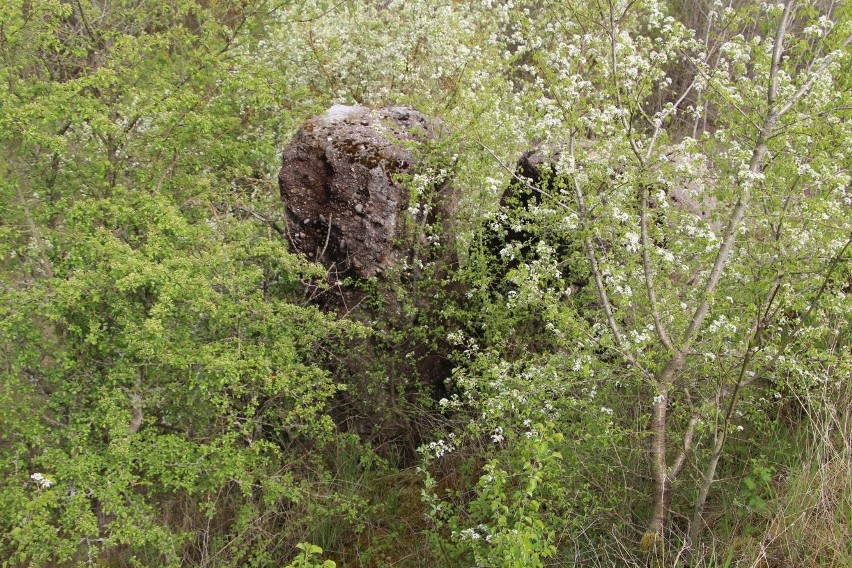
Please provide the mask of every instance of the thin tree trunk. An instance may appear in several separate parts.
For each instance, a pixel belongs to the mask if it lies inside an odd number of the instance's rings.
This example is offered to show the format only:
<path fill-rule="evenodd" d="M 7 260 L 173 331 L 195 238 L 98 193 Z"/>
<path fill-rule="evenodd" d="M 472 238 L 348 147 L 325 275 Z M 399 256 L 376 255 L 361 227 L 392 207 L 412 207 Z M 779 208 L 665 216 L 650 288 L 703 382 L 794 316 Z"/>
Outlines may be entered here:
<path fill-rule="evenodd" d="M 699 492 L 695 500 L 693 520 L 688 533 L 687 546 L 691 553 L 698 544 L 700 534 L 703 527 L 703 515 L 704 507 L 712 485 L 715 479 L 715 474 L 724 446 L 726 435 L 722 432 L 715 445 L 709 462 L 702 476 Z"/>

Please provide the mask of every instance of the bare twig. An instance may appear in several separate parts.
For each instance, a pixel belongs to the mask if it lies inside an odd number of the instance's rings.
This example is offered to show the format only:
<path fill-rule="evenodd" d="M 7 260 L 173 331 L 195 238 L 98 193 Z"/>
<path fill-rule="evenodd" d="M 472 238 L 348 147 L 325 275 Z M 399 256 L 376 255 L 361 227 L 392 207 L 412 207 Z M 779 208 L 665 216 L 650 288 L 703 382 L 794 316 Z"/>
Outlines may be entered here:
<path fill-rule="evenodd" d="M 317 257 L 317 259 L 321 259 L 324 255 L 326 251 L 327 247 L 329 243 L 331 230 L 332 226 L 332 217 L 330 213 L 329 215 L 328 224 L 328 228 L 327 233 L 323 247 L 321 251 Z"/>
<path fill-rule="evenodd" d="M 281 236 L 286 238 L 288 236 L 284 228 L 279 227 L 275 220 L 265 216 L 253 210 L 241 205 L 235 205 L 231 207 L 234 210 L 243 212 L 262 222 L 267 224 Z"/>

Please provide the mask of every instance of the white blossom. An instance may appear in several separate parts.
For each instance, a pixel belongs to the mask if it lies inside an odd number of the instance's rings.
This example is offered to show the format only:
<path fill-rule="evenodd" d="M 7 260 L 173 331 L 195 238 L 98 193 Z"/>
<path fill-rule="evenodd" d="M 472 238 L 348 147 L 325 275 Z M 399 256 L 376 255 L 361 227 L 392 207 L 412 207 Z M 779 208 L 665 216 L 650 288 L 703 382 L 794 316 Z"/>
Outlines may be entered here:
<path fill-rule="evenodd" d="M 31 475 L 30 477 L 33 481 L 37 483 L 40 488 L 45 489 L 49 488 L 53 485 L 53 481 L 46 477 L 44 474 L 36 472 Z"/>

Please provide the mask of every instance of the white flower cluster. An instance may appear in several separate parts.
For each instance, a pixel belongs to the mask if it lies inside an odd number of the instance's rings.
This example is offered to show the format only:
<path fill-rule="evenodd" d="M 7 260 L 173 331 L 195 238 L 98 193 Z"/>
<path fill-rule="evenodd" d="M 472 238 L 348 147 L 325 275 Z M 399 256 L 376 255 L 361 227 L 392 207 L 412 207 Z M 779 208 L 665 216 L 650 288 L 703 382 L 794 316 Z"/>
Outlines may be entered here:
<path fill-rule="evenodd" d="M 735 334 L 737 331 L 737 327 L 732 323 L 728 319 L 723 313 L 706 328 L 709 333 L 716 333 L 721 331 L 726 334 Z"/>
<path fill-rule="evenodd" d="M 31 475 L 30 477 L 40 488 L 45 489 L 49 488 L 55 483 L 48 478 L 43 474 L 36 472 Z"/>
<path fill-rule="evenodd" d="M 660 247 L 656 247 L 656 252 L 662 259 L 665 263 L 669 264 L 673 264 L 675 260 L 674 254 L 670 251 Z"/>
<path fill-rule="evenodd" d="M 454 394 L 449 398 L 443 398 L 439 400 L 438 405 L 443 409 L 460 409 L 463 405 L 463 403 L 458 396 L 459 395 Z"/>
<path fill-rule="evenodd" d="M 828 17 L 823 15 L 819 19 L 816 23 L 806 27 L 803 31 L 804 35 L 814 38 L 822 37 L 830 31 L 834 24 Z"/>
<path fill-rule="evenodd" d="M 753 171 L 744 163 L 742 167 L 738 173 L 738 177 L 743 186 L 748 187 L 753 187 L 765 180 L 765 174 L 762 172 L 757 172 Z"/>
<path fill-rule="evenodd" d="M 612 213 L 613 217 L 621 223 L 625 224 L 629 222 L 631 218 L 629 214 L 622 211 L 616 206 L 613 206 Z"/>
<path fill-rule="evenodd" d="M 652 340 L 653 324 L 647 324 L 644 329 L 632 329 L 629 333 L 631 342 L 638 348 L 643 346 Z"/>
<path fill-rule="evenodd" d="M 529 429 L 525 433 L 525 437 L 528 439 L 535 437 L 538 437 L 540 433 L 537 429 L 533 427 L 532 421 L 529 419 L 523 420 L 523 426 Z"/>
<path fill-rule="evenodd" d="M 454 434 L 450 433 L 447 440 L 441 439 L 434 442 L 430 442 L 426 447 L 431 454 L 436 458 L 440 458 L 452 452 L 456 449 L 455 443 Z"/>
<path fill-rule="evenodd" d="M 480 524 L 475 528 L 468 528 L 457 532 L 453 531 L 452 536 L 461 541 L 476 541 L 483 540 L 486 542 L 491 542 L 492 536 L 487 526 Z"/>
<path fill-rule="evenodd" d="M 463 331 L 457 330 L 458 331 L 453 331 L 447 334 L 446 339 L 451 345 L 458 346 L 465 344 L 466 339 L 465 335 Z"/>

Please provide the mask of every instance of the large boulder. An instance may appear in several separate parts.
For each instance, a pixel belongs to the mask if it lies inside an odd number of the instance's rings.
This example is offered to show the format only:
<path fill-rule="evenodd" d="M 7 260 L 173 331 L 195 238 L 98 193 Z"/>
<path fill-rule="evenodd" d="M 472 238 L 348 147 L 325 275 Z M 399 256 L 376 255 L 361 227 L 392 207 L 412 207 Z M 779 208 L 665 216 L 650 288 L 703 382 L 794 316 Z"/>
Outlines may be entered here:
<path fill-rule="evenodd" d="M 455 198 L 446 170 L 432 145 L 439 141 L 441 123 L 407 107 L 371 108 L 338 105 L 304 123 L 284 151 L 278 184 L 287 212 L 290 246 L 328 269 L 330 288 L 311 297 L 324 309 L 339 311 L 352 318 L 370 322 L 376 333 L 368 338 L 353 340 L 328 368 L 348 388 L 336 397 L 331 413 L 339 427 L 358 433 L 377 447 L 397 446 L 411 460 L 416 458 L 415 448 L 422 442 L 416 416 L 428 415 L 428 397 L 437 399 L 445 395 L 445 381 L 453 371 L 443 333 L 438 337 L 429 336 L 423 324 L 439 318 L 443 304 L 433 299 L 454 293 L 447 277 L 455 262 L 452 221 Z M 364 279 L 375 279 L 377 285 L 362 286 Z"/>
<path fill-rule="evenodd" d="M 417 159 L 412 148 L 435 139 L 439 125 L 414 109 L 403 107 L 372 109 L 366 107 L 335 105 L 324 114 L 308 120 L 298 131 L 283 153 L 283 165 L 279 174 L 279 188 L 287 208 L 292 245 L 309 258 L 321 263 L 340 276 L 375 277 L 403 261 L 411 252 L 412 243 L 403 238 L 410 196 L 403 179 L 415 173 Z M 437 209 L 447 217 L 451 212 L 451 200 L 444 200 Z"/>

